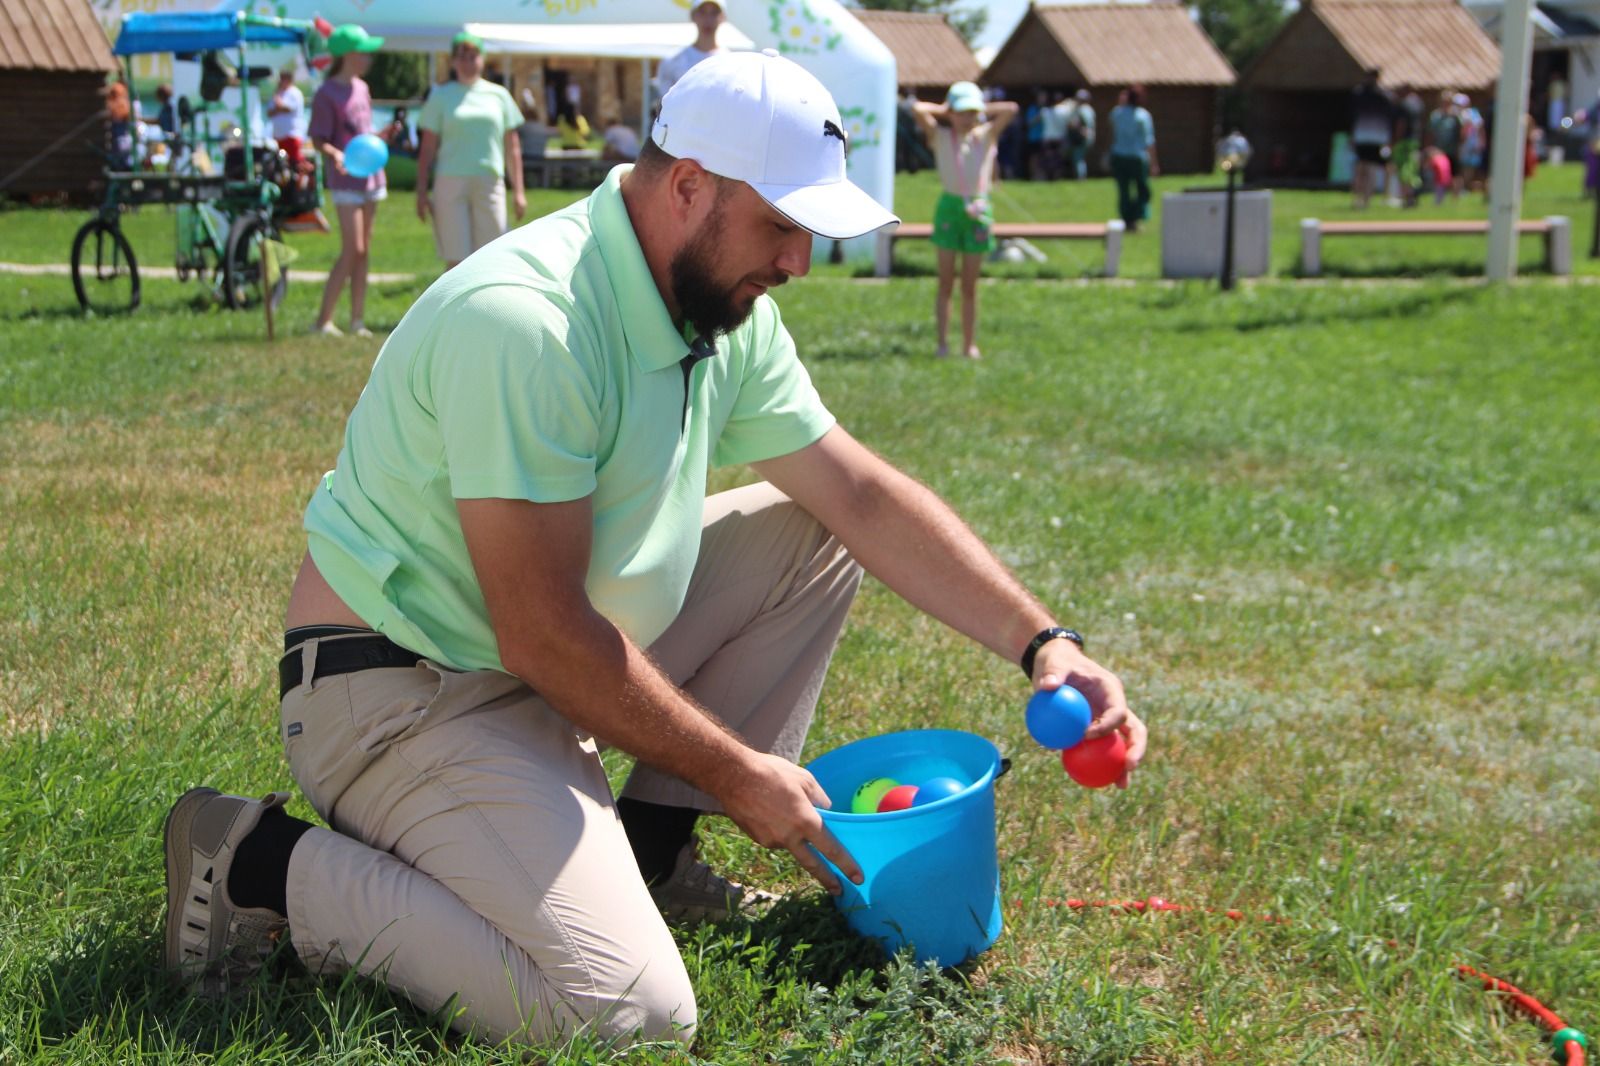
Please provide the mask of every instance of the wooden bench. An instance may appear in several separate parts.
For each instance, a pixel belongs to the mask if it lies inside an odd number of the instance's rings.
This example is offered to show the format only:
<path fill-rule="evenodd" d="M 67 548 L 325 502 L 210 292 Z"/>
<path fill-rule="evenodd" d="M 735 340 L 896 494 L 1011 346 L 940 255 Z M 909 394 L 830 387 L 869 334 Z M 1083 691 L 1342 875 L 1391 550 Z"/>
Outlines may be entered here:
<path fill-rule="evenodd" d="M 577 150 L 563 151 L 553 150 L 546 154 L 538 155 L 524 154 L 523 160 L 526 187 L 550 188 L 554 186 L 565 187 L 592 188 L 601 183 L 616 162 L 600 158 L 600 153 L 590 150 Z"/>
<path fill-rule="evenodd" d="M 1105 243 L 1104 277 L 1114 277 L 1118 274 L 1125 224 L 1119 219 L 1104 223 L 997 223 L 992 227 L 995 238 L 1002 240 L 1013 238 L 1038 239 L 1098 240 Z M 930 239 L 933 232 L 932 223 L 903 223 L 896 227 L 878 231 L 874 275 L 886 278 L 891 273 L 893 243 L 899 239 Z"/>
<path fill-rule="evenodd" d="M 1323 237 L 1334 236 L 1476 235 L 1487 235 L 1491 226 L 1488 220 L 1417 220 L 1324 222 L 1313 218 L 1301 219 L 1302 259 L 1302 275 L 1319 276 L 1322 269 L 1321 245 Z M 1541 234 L 1544 238 L 1546 268 L 1554 275 L 1570 275 L 1572 268 L 1571 233 L 1570 220 L 1564 216 L 1551 216 L 1540 220 L 1520 220 L 1517 224 L 1517 234 Z"/>

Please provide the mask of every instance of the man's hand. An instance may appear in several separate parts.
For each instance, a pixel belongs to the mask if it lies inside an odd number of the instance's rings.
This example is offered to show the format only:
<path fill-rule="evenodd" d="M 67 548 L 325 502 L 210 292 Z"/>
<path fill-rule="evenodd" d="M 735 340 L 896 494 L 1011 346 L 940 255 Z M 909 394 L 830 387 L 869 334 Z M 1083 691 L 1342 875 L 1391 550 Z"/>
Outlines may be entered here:
<path fill-rule="evenodd" d="M 1089 658 L 1069 639 L 1055 639 L 1041 646 L 1035 658 L 1033 683 L 1035 691 L 1052 691 L 1067 683 L 1083 694 L 1090 704 L 1094 717 L 1084 739 L 1093 739 L 1120 729 L 1127 743 L 1127 759 L 1125 772 L 1116 784 L 1120 788 L 1127 788 L 1132 774 L 1146 750 L 1147 732 L 1144 723 L 1128 708 L 1121 681 L 1112 673 Z"/>
<path fill-rule="evenodd" d="M 528 682 L 556 711 L 604 743 L 614 745 L 714 796 L 740 828 L 764 848 L 785 848 L 831 892 L 841 887 L 811 848 L 816 848 L 857 884 L 864 878 L 858 866 L 824 825 L 813 804 L 828 805 L 827 796 L 809 772 L 780 757 L 753 751 L 674 685 L 645 654 L 593 608 L 585 588 L 592 543 L 592 499 L 539 504 L 519 499 L 457 499 L 463 534 L 481 585 L 504 668 Z"/>
<path fill-rule="evenodd" d="M 429 208 L 430 206 L 428 193 L 425 189 L 419 188 L 416 192 L 415 202 L 416 213 L 419 220 L 425 223 L 428 221 Z"/>
<path fill-rule="evenodd" d="M 815 806 L 830 807 L 830 800 L 810 772 L 778 756 L 752 751 L 743 764 L 729 771 L 715 793 L 725 812 L 751 839 L 765 848 L 784 848 L 832 894 L 837 895 L 843 890 L 837 879 L 811 848 L 826 856 L 854 883 L 860 884 L 864 877 L 858 865 L 823 823 Z"/>
<path fill-rule="evenodd" d="M 521 189 L 515 189 L 513 195 L 513 206 L 515 217 L 518 221 L 522 220 L 526 213 L 527 203 L 525 192 Z"/>

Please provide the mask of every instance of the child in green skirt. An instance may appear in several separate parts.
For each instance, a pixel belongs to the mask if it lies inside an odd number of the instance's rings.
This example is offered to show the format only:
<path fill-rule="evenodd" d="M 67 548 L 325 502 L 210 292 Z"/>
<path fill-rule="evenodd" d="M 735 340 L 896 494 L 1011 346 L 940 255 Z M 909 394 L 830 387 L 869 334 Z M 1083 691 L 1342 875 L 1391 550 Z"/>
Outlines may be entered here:
<path fill-rule="evenodd" d="M 976 360 L 981 354 L 975 342 L 977 311 L 977 283 L 983 256 L 995 249 L 992 209 L 988 197 L 996 146 L 1001 132 L 1015 117 L 1019 109 L 1013 101 L 984 102 L 981 90 L 970 81 L 952 84 L 943 105 L 920 101 L 915 106 L 916 117 L 931 142 L 943 189 L 935 210 L 932 240 L 937 249 L 939 274 L 936 314 L 939 357 L 947 357 L 950 304 L 954 286 L 957 256 L 961 256 L 963 355 Z"/>

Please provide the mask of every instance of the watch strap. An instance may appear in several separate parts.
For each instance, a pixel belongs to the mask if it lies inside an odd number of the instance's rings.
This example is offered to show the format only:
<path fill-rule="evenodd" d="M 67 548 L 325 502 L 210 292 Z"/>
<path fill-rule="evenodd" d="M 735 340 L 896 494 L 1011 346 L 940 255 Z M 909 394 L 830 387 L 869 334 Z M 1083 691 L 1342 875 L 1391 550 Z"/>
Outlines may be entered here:
<path fill-rule="evenodd" d="M 1057 639 L 1066 639 L 1072 641 L 1083 651 L 1085 645 L 1084 638 L 1075 630 L 1058 626 L 1052 626 L 1043 630 L 1032 639 L 1020 658 L 1020 665 L 1026 676 L 1031 680 L 1037 652 L 1044 644 Z"/>

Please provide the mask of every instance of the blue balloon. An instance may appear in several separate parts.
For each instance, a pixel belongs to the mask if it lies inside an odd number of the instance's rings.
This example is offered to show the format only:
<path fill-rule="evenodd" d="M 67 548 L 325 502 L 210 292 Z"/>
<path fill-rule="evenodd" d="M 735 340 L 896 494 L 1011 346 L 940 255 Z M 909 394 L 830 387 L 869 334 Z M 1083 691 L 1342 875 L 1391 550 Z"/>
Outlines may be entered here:
<path fill-rule="evenodd" d="M 952 777 L 941 776 L 928 779 L 919 785 L 912 806 L 919 807 L 959 794 L 969 786 L 965 783 Z"/>
<path fill-rule="evenodd" d="M 1035 692 L 1028 702 L 1026 712 L 1026 723 L 1031 736 L 1043 747 L 1059 750 L 1072 747 L 1080 742 L 1092 719 L 1092 713 L 1088 701 L 1079 691 L 1069 685 L 1063 685 L 1056 690 Z"/>
<path fill-rule="evenodd" d="M 384 168 L 388 159 L 389 152 L 387 144 L 380 138 L 369 133 L 359 135 L 351 139 L 344 148 L 344 168 L 347 173 L 356 178 L 368 178 Z"/>

